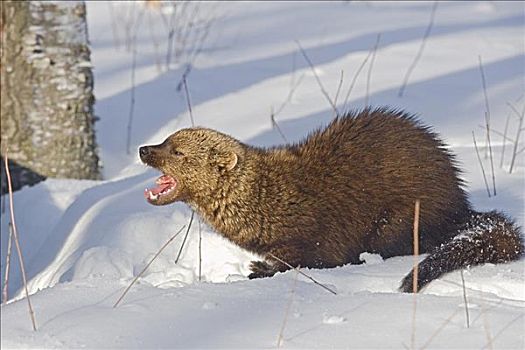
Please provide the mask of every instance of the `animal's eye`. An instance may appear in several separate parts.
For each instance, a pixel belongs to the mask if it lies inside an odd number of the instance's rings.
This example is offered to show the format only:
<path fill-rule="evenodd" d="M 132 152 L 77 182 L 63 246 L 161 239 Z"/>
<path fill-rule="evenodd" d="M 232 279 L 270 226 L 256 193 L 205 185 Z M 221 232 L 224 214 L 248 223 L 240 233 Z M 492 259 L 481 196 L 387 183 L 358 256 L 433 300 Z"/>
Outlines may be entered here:
<path fill-rule="evenodd" d="M 173 155 L 178 156 L 184 156 L 184 154 L 178 150 L 176 149 L 172 149 L 171 152 Z"/>

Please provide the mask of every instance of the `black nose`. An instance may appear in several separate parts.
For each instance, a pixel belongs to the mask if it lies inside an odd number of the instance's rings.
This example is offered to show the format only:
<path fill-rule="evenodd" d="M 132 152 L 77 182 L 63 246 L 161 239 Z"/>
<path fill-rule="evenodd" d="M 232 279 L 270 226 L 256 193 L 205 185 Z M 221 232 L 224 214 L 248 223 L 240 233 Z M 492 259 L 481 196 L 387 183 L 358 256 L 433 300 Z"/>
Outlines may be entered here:
<path fill-rule="evenodd" d="M 139 148 L 139 154 L 141 158 L 146 156 L 149 155 L 150 151 L 150 147 L 148 146 L 144 146 Z"/>

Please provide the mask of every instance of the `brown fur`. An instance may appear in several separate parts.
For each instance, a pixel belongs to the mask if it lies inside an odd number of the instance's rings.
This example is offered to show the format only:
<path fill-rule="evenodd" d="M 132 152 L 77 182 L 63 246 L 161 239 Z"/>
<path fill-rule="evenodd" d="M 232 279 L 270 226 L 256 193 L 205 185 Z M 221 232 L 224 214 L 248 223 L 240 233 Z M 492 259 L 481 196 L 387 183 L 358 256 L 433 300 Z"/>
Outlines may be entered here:
<path fill-rule="evenodd" d="M 423 252 L 431 252 L 460 233 L 467 234 L 474 216 L 458 175 L 454 159 L 437 137 L 413 117 L 402 112 L 388 109 L 366 110 L 335 119 L 327 128 L 312 133 L 301 143 L 268 149 L 255 148 L 244 144 L 227 135 L 205 128 L 183 129 L 170 136 L 161 145 L 141 147 L 140 152 L 142 161 L 177 179 L 177 186 L 174 192 L 151 204 L 160 205 L 183 200 L 200 214 L 215 230 L 242 247 L 267 257 L 265 262 L 253 262 L 251 278 L 269 276 L 289 268 L 273 260 L 268 254 L 272 254 L 295 266 L 318 268 L 333 267 L 348 263 L 360 263 L 359 256 L 362 252 L 378 253 L 383 257 L 412 254 L 412 234 L 414 203 L 417 198 L 421 200 L 420 225 L 420 246 Z M 485 240 L 484 231 L 478 234 L 480 249 L 490 250 L 494 256 L 475 258 L 476 252 L 443 262 L 439 254 L 430 256 L 421 265 L 419 288 L 445 272 L 471 264 L 508 261 L 518 258 L 524 252 L 518 228 L 502 216 L 497 216 L 502 225 L 499 233 L 491 230 L 492 240 Z M 411 274 L 403 280 L 402 290 L 410 291 Z M 462 244 L 461 252 L 470 247 L 468 242 Z"/>

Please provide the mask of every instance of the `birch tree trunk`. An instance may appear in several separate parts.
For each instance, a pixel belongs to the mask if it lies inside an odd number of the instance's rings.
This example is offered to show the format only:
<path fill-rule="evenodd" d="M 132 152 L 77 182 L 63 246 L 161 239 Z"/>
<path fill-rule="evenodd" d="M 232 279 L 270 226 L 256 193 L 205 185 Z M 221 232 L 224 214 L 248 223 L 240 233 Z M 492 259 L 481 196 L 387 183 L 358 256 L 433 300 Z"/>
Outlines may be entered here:
<path fill-rule="evenodd" d="M 80 1 L 2 1 L 2 16 L 0 26 L 2 40 L 1 55 L 1 146 L 2 154 L 7 146 L 17 187 L 36 182 L 46 177 L 82 179 L 98 179 L 100 174 L 94 130 L 93 97 L 93 81 L 88 44 L 85 3 Z M 2 194 L 5 188 L 5 181 L 2 181 Z"/>

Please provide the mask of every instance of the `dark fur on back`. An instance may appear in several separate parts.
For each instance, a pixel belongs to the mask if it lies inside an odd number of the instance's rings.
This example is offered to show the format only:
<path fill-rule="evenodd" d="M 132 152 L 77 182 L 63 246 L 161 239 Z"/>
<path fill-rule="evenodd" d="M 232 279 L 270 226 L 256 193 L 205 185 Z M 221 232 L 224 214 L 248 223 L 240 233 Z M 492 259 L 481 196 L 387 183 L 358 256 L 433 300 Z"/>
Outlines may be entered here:
<path fill-rule="evenodd" d="M 294 266 L 321 268 L 337 266 L 348 263 L 358 263 L 361 252 L 379 253 L 384 258 L 412 253 L 412 232 L 415 200 L 421 200 L 420 223 L 420 246 L 423 252 L 433 252 L 420 265 L 418 288 L 443 274 L 464 266 L 489 262 L 502 262 L 517 259 L 524 252 L 518 227 L 499 213 L 476 214 L 471 209 L 454 159 L 437 136 L 411 116 L 401 111 L 383 108 L 353 113 L 337 118 L 326 127 L 311 134 L 302 143 L 266 149 L 248 146 L 226 135 L 212 130 L 199 128 L 181 130 L 171 136 L 161 145 L 149 146 L 147 156 L 141 156 L 144 162 L 177 179 L 181 184 L 180 194 L 169 201 L 183 200 L 198 212 L 217 231 L 240 246 L 264 256 L 265 262 L 253 262 L 251 278 L 270 276 L 289 268 L 271 258 L 272 254 Z M 169 155 L 172 147 L 185 147 L 185 160 Z M 411 273 L 402 282 L 401 290 L 411 291 Z M 191 168 L 192 155 L 201 162 L 195 172 Z M 234 166 L 220 166 L 217 157 Z"/>

